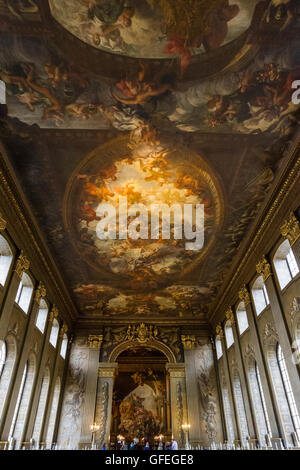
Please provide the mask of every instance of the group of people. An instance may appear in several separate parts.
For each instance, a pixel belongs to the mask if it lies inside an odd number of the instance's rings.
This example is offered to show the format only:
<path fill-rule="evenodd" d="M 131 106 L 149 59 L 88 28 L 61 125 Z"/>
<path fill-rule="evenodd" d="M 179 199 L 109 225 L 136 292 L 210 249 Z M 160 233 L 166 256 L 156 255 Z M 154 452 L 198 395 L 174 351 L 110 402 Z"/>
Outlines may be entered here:
<path fill-rule="evenodd" d="M 120 450 L 156 450 L 160 451 L 167 450 L 165 451 L 174 450 L 178 450 L 178 444 L 176 440 L 174 439 L 173 438 L 171 442 L 168 442 L 164 443 L 161 439 L 158 444 L 154 444 L 152 447 L 149 442 L 149 441 L 144 439 L 142 444 L 140 444 L 138 439 L 134 439 L 129 445 L 126 441 L 122 441 Z"/>

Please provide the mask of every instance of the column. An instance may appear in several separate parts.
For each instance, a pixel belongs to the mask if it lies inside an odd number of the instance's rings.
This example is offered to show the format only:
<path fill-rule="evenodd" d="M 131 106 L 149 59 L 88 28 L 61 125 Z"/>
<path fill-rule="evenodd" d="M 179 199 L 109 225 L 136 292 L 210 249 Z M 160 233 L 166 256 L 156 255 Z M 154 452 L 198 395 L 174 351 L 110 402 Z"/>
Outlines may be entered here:
<path fill-rule="evenodd" d="M 182 429 L 182 424 L 188 424 L 187 407 L 186 384 L 185 363 L 178 363 L 174 364 L 168 363 L 166 366 L 167 373 L 169 374 L 170 380 L 170 400 L 172 432 L 172 436 L 177 442 L 180 449 L 184 449 L 185 441 L 184 433 Z"/>
<path fill-rule="evenodd" d="M 251 340 L 255 353 L 255 358 L 259 369 L 262 387 L 269 420 L 272 434 L 273 437 L 280 437 L 280 430 L 278 426 L 280 414 L 277 405 L 277 403 L 272 393 L 272 387 L 270 387 L 270 378 L 268 372 L 268 370 L 263 353 L 263 350 L 257 328 L 255 313 L 252 307 L 249 293 L 245 285 L 239 290 L 239 299 L 244 302 L 248 320 Z"/>
<path fill-rule="evenodd" d="M 91 425 L 94 424 L 95 408 L 97 389 L 98 365 L 101 345 L 103 341 L 103 335 L 89 335 L 88 340 L 89 350 L 88 367 L 86 379 L 85 401 L 83 407 L 82 418 L 81 433 L 79 445 L 79 448 L 84 448 L 91 445 L 92 437 Z"/>
<path fill-rule="evenodd" d="M 91 423 L 95 422 L 100 428 L 95 437 L 95 441 L 100 450 L 104 444 L 109 448 L 110 442 L 110 436 L 111 420 L 112 408 L 113 394 L 114 380 L 117 373 L 118 365 L 117 363 L 98 363 L 98 376 L 97 391 L 96 402 L 95 419 Z"/>
<path fill-rule="evenodd" d="M 284 223 L 281 227 L 280 231 L 283 237 L 288 239 L 291 246 L 299 268 L 300 270 L 300 224 L 295 215 L 291 212 L 288 219 Z"/>
<path fill-rule="evenodd" d="M 253 426 L 257 423 L 253 420 L 254 416 L 252 406 L 252 402 L 249 393 L 248 384 L 241 352 L 239 333 L 238 333 L 234 316 L 232 308 L 229 308 L 225 315 L 227 320 L 229 321 L 232 328 L 234 340 L 234 349 L 236 361 L 238 367 L 240 380 L 242 389 L 242 392 L 245 409 L 247 420 L 248 427 L 250 438 L 259 437 L 258 429 Z"/>
<path fill-rule="evenodd" d="M 300 413 L 300 383 L 298 370 L 291 360 L 293 352 L 291 346 L 291 340 L 289 336 L 288 330 L 280 301 L 272 275 L 271 265 L 268 262 L 264 256 L 261 261 L 257 265 L 257 271 L 263 278 L 267 290 L 274 322 L 285 360 L 286 365 L 294 395 L 297 408 Z"/>
<path fill-rule="evenodd" d="M 4 303 L 0 317 L 0 339 L 4 340 L 6 336 L 9 324 L 11 313 L 13 309 L 18 289 L 23 273 L 27 271 L 30 267 L 30 263 L 22 251 L 21 252 L 16 262 L 10 283 L 6 298 Z"/>

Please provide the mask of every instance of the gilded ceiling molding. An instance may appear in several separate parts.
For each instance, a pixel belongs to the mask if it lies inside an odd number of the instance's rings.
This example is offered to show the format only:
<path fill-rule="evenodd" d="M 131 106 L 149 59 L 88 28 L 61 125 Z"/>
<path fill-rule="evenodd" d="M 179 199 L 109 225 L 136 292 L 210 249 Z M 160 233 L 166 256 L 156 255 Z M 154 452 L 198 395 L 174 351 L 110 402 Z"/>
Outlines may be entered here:
<path fill-rule="evenodd" d="M 257 273 L 261 275 L 262 275 L 264 281 L 265 281 L 272 275 L 271 266 L 268 262 L 266 258 L 265 259 L 265 255 L 258 264 L 257 262 L 256 269 Z"/>
<path fill-rule="evenodd" d="M 300 236 L 300 224 L 293 212 L 291 212 L 288 219 L 286 220 L 282 226 L 281 225 L 280 231 L 283 237 L 287 238 L 289 241 L 291 246 L 293 246 Z"/>
<path fill-rule="evenodd" d="M 47 293 L 45 286 L 40 282 L 38 287 L 35 292 L 35 296 L 34 298 L 37 303 L 39 303 L 41 299 L 46 297 Z"/>
<path fill-rule="evenodd" d="M 245 307 L 250 304 L 250 295 L 248 290 L 245 285 L 240 289 L 240 290 L 238 294 L 239 298 L 242 302 L 244 302 Z"/>
<path fill-rule="evenodd" d="M 196 337 L 193 335 L 182 335 L 181 338 L 182 343 L 185 350 L 191 350 L 195 348 L 196 344 Z"/>
<path fill-rule="evenodd" d="M 30 266 L 30 263 L 26 256 L 25 256 L 23 251 L 21 251 L 15 267 L 15 271 L 18 277 L 21 279 L 24 272 L 28 270 Z"/>
<path fill-rule="evenodd" d="M 90 349 L 100 349 L 101 346 L 103 341 L 103 335 L 89 335 L 88 338 L 88 344 Z"/>
<path fill-rule="evenodd" d="M 218 324 L 216 327 L 216 335 L 219 336 L 219 337 L 221 341 L 224 337 L 224 332 L 222 327 L 221 324 Z"/>
<path fill-rule="evenodd" d="M 226 311 L 225 315 L 227 320 L 230 322 L 230 323 L 232 327 L 235 323 L 235 320 L 233 311 L 231 307 Z"/>
<path fill-rule="evenodd" d="M 53 307 L 50 313 L 49 320 L 50 323 L 53 323 L 54 319 L 57 319 L 59 314 L 58 310 L 56 306 L 53 306 Z"/>
<path fill-rule="evenodd" d="M 4 219 L 2 214 L 1 213 L 0 211 L 0 231 L 4 231 L 6 229 L 7 225 L 7 221 Z"/>

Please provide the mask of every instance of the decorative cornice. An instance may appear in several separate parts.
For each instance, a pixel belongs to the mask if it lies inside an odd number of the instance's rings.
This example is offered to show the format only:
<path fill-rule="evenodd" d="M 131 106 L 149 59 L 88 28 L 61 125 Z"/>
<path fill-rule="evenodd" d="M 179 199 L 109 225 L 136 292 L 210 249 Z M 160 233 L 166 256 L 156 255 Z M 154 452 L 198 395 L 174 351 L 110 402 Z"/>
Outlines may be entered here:
<path fill-rule="evenodd" d="M 300 224 L 293 212 L 291 212 L 289 217 L 280 228 L 280 231 L 283 237 L 287 238 L 289 241 L 291 246 L 293 246 L 300 236 Z"/>
<path fill-rule="evenodd" d="M 4 231 L 6 229 L 7 225 L 7 221 L 4 219 L 2 214 L 1 213 L 0 211 L 0 231 Z"/>
<path fill-rule="evenodd" d="M 225 315 L 227 320 L 230 322 L 230 323 L 232 327 L 235 323 L 235 320 L 233 311 L 231 307 L 226 311 Z"/>
<path fill-rule="evenodd" d="M 23 251 L 21 251 L 15 267 L 15 272 L 21 280 L 23 272 L 27 271 L 29 269 L 30 265 L 30 263 L 26 256 L 25 256 Z"/>
<path fill-rule="evenodd" d="M 181 338 L 182 343 L 185 350 L 191 350 L 195 348 L 196 342 L 196 337 L 193 335 L 182 335 Z"/>
<path fill-rule="evenodd" d="M 250 304 L 250 297 L 249 292 L 245 285 L 243 285 L 238 294 L 240 300 L 244 302 L 245 307 Z"/>
<path fill-rule="evenodd" d="M 257 262 L 256 269 L 257 273 L 261 275 L 262 275 L 264 281 L 265 281 L 272 275 L 271 266 L 268 262 L 266 258 L 265 259 L 265 255 L 258 264 Z"/>
<path fill-rule="evenodd" d="M 103 341 L 103 335 L 89 335 L 88 338 L 88 344 L 90 349 L 98 349 L 100 350 L 101 345 Z"/>
<path fill-rule="evenodd" d="M 39 303 L 41 299 L 42 298 L 46 297 L 47 293 L 45 286 L 40 282 L 40 283 L 37 289 L 36 289 L 34 298 L 37 303 Z"/>
<path fill-rule="evenodd" d="M 216 335 L 219 336 L 219 337 L 221 341 L 224 337 L 224 332 L 222 327 L 221 324 L 218 324 L 216 327 Z"/>
<path fill-rule="evenodd" d="M 59 313 L 57 307 L 55 306 L 54 305 L 50 313 L 49 318 L 49 322 L 52 323 L 53 323 L 54 319 L 58 318 Z"/>

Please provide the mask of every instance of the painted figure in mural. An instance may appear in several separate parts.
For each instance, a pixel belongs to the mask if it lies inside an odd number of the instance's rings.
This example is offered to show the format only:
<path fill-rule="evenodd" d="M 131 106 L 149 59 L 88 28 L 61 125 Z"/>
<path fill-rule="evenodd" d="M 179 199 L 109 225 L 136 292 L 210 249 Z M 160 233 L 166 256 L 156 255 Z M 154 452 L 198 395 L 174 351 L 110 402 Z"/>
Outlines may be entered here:
<path fill-rule="evenodd" d="M 21 20 L 22 22 L 23 18 L 22 14 L 31 13 L 36 13 L 39 11 L 35 0 L 5 0 L 5 2 L 8 8 L 12 14 L 20 20 Z"/>
<path fill-rule="evenodd" d="M 296 7 L 297 0 L 272 0 L 268 9 L 266 17 L 266 23 L 277 28 L 279 27 L 281 31 L 285 30 L 289 26 L 293 19 L 296 13 L 297 5 Z"/>

